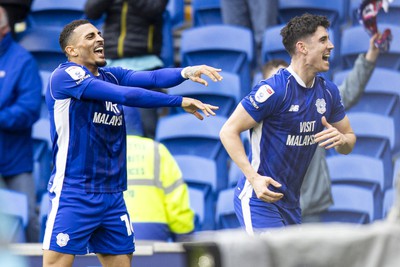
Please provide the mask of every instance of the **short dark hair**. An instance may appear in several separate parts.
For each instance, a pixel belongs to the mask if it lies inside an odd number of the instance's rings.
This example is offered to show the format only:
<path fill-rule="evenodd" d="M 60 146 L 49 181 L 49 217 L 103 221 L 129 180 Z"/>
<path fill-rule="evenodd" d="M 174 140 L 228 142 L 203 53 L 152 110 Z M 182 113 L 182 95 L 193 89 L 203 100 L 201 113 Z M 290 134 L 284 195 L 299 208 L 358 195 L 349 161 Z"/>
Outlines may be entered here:
<path fill-rule="evenodd" d="M 89 24 L 90 23 L 88 20 L 82 19 L 80 20 L 75 20 L 66 25 L 61 32 L 59 38 L 59 43 L 62 51 L 65 52 L 65 48 L 68 44 L 70 37 L 73 31 L 78 27 L 85 24 Z"/>
<path fill-rule="evenodd" d="M 316 32 L 317 29 L 320 25 L 326 29 L 330 27 L 330 23 L 326 16 L 314 15 L 306 13 L 301 16 L 297 16 L 291 19 L 282 29 L 280 33 L 282 37 L 282 42 L 287 52 L 292 56 L 295 51 L 295 46 L 298 40 L 304 37 L 311 35 Z"/>
<path fill-rule="evenodd" d="M 270 72 L 273 68 L 276 68 L 280 66 L 288 67 L 290 65 L 285 60 L 281 59 L 273 59 L 269 61 L 262 66 L 262 73 L 263 79 L 264 79 L 268 78 L 266 74 Z"/>

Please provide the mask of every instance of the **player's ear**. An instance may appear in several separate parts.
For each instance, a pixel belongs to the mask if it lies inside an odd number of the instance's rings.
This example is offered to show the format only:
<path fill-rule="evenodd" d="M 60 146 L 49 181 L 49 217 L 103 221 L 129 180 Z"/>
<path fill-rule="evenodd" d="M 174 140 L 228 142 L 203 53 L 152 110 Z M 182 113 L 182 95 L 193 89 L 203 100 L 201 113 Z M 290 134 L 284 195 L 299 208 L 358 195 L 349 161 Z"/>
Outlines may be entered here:
<path fill-rule="evenodd" d="M 66 46 L 65 50 L 68 55 L 69 56 L 74 57 L 78 56 L 78 55 L 74 47 L 72 46 Z"/>
<path fill-rule="evenodd" d="M 307 51 L 306 44 L 304 42 L 300 41 L 299 40 L 296 44 L 296 48 L 300 53 L 307 54 L 308 50 Z"/>

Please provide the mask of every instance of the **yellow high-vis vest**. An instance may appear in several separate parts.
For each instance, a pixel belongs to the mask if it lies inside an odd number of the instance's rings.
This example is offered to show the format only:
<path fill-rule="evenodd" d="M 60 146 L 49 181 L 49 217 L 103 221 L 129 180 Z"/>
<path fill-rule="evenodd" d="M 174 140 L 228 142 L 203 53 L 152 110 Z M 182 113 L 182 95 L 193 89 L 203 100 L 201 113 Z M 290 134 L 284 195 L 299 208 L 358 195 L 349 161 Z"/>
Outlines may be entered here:
<path fill-rule="evenodd" d="M 181 172 L 173 157 L 165 146 L 151 139 L 138 136 L 127 135 L 127 164 L 128 190 L 124 192 L 124 197 L 130 218 L 134 228 L 136 239 L 141 239 L 164 240 L 168 231 L 172 234 L 186 234 L 194 231 L 194 213 L 190 207 L 188 189 L 182 178 Z M 140 231 L 137 229 L 140 225 Z"/>

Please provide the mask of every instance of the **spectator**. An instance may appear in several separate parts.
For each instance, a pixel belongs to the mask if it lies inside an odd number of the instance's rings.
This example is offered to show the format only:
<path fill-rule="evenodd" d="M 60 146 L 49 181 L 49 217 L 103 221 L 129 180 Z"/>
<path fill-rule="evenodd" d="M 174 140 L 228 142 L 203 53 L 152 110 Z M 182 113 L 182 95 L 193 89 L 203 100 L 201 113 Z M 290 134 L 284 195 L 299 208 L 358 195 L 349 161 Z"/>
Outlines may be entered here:
<path fill-rule="evenodd" d="M 0 6 L 4 6 L 3 7 L 6 11 L 8 15 L 9 25 L 12 35 L 14 35 L 15 37 L 16 29 L 15 25 L 20 22 L 22 22 L 26 19 L 28 14 L 29 14 L 31 8 L 32 0 L 0 0 Z"/>
<path fill-rule="evenodd" d="M 319 222 L 321 213 L 327 210 L 333 203 L 331 192 L 331 183 L 327 163 L 325 158 L 326 154 L 324 148 L 318 147 L 315 152 L 304 178 L 300 195 L 300 204 L 302 211 L 302 219 L 303 223 L 308 222 Z M 347 109 L 354 105 L 363 93 L 366 85 L 373 72 L 379 53 L 379 48 L 373 44 L 379 37 L 378 33 L 371 37 L 368 51 L 364 54 L 360 54 L 356 60 L 353 68 L 342 84 L 338 86 L 344 106 Z M 269 78 L 281 68 L 285 68 L 290 65 L 283 60 L 276 59 L 268 62 L 263 66 L 263 71 L 262 75 L 264 79 Z"/>
<path fill-rule="evenodd" d="M 124 196 L 127 207 L 135 233 L 135 240 L 146 240 L 169 241 L 179 240 L 184 235 L 190 234 L 194 229 L 194 213 L 190 208 L 188 191 L 187 186 L 182 179 L 182 175 L 179 167 L 170 153 L 164 145 L 148 138 L 132 135 L 128 135 L 127 140 L 127 159 L 128 181 L 128 190 L 124 192 Z"/>
<path fill-rule="evenodd" d="M 329 57 L 333 48 L 328 35 L 329 20 L 324 16 L 305 14 L 289 21 L 281 31 L 282 41 L 291 58 L 291 65 L 286 69 L 281 69 L 277 74 L 255 86 L 250 94 L 244 98 L 222 128 L 220 133 L 221 141 L 232 159 L 246 176 L 239 180 L 235 192 L 234 204 L 236 213 L 241 224 L 249 234 L 270 228 L 301 223 L 300 190 L 307 168 L 318 145 L 327 149 L 334 147 L 340 154 L 347 154 L 352 151 L 356 139 L 344 110 L 337 87 L 332 83 L 324 79 L 319 73 L 329 71 Z M 250 128 L 251 158 L 247 158 L 240 134 Z"/>
<path fill-rule="evenodd" d="M 261 67 L 261 48 L 264 32 L 267 27 L 277 24 L 279 0 L 221 0 L 221 9 L 223 22 L 226 24 L 241 26 L 248 28 L 252 31 L 254 35 L 256 51 L 257 65 Z"/>
<path fill-rule="evenodd" d="M 163 63 L 160 57 L 162 44 L 162 38 L 163 16 L 168 0 L 132 0 L 128 1 L 118 0 L 88 0 L 85 5 L 85 13 L 89 19 L 98 19 L 105 15 L 105 22 L 103 27 L 104 33 L 104 38 L 108 40 L 105 44 L 105 54 L 108 61 L 108 66 L 118 66 L 138 71 L 141 70 L 154 70 L 163 67 Z M 144 135 L 154 139 L 159 110 L 155 109 L 145 109 L 139 108 L 142 119 Z M 162 88 L 157 88 L 156 91 L 162 91 Z"/>
<path fill-rule="evenodd" d="M 39 233 L 38 216 L 36 208 L 37 203 L 34 178 L 32 174 L 33 168 L 33 141 L 31 137 L 32 126 L 39 117 L 40 113 L 41 97 L 41 90 L 42 86 L 37 65 L 33 57 L 23 48 L 13 40 L 10 30 L 5 9 L 0 6 L 0 91 L 1 93 L 0 102 L 0 183 L 6 188 L 26 194 L 28 198 L 28 215 L 29 219 L 26 236 L 27 242 L 37 242 L 39 238 Z"/>

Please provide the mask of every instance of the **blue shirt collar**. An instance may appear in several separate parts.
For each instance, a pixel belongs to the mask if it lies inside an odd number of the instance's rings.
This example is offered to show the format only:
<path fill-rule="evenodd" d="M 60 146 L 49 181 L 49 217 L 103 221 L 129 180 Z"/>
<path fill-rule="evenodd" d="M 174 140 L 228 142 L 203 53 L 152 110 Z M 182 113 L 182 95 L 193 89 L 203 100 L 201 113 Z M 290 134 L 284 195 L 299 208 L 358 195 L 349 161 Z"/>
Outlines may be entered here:
<path fill-rule="evenodd" d="M 6 34 L 0 42 L 0 56 L 4 54 L 11 45 L 11 44 L 13 41 L 12 37 L 11 32 L 10 32 Z"/>

